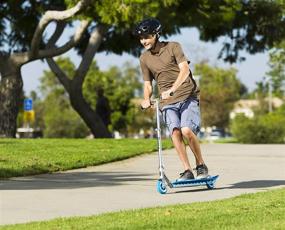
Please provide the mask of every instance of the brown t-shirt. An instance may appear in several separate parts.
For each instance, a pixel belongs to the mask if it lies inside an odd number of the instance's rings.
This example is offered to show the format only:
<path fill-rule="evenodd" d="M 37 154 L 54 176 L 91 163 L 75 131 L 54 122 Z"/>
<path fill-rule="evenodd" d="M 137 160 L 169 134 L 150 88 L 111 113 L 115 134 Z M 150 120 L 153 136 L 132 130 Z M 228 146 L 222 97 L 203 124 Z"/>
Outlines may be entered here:
<path fill-rule="evenodd" d="M 185 61 L 190 62 L 185 56 L 179 43 L 175 42 L 162 42 L 159 44 L 158 42 L 155 52 L 145 51 L 140 57 L 140 63 L 143 75 L 144 81 L 150 81 L 155 80 L 157 83 L 159 94 L 171 88 L 178 76 L 180 71 L 178 64 L 179 64 Z M 173 96 L 169 100 L 161 101 L 160 106 L 161 107 L 168 104 L 172 104 L 177 102 L 182 101 L 192 96 L 196 98 L 199 91 L 194 80 L 193 79 L 191 71 L 189 76 L 175 92 Z"/>

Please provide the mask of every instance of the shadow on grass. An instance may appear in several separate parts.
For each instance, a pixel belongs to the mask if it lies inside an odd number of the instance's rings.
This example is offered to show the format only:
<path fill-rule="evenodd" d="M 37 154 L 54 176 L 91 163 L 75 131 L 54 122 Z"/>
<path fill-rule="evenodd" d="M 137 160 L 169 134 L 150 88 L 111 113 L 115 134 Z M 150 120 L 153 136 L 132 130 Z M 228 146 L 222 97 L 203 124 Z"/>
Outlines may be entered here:
<path fill-rule="evenodd" d="M 16 144 L 14 142 L 10 141 L 4 141 L 0 140 L 0 145 L 14 144 Z"/>
<path fill-rule="evenodd" d="M 9 180 L 9 178 L 16 177 L 27 176 L 31 176 L 41 174 L 48 173 L 49 171 L 47 167 L 45 168 L 41 166 L 33 165 L 33 166 L 25 168 L 12 169 L 8 168 L 1 168 L 0 171 L 0 180 Z M 2 162 L 9 161 L 7 160 L 1 160 L 0 158 L 0 163 Z"/>
<path fill-rule="evenodd" d="M 126 184 L 136 184 L 136 182 L 156 180 L 154 178 L 154 174 L 144 174 L 132 172 L 72 172 L 70 173 L 62 173 L 46 174 L 28 177 L 24 177 L 14 178 L 8 180 L 4 180 L 0 181 L 0 190 L 27 190 L 50 189 L 72 189 L 92 187 L 103 187 L 116 186 Z"/>

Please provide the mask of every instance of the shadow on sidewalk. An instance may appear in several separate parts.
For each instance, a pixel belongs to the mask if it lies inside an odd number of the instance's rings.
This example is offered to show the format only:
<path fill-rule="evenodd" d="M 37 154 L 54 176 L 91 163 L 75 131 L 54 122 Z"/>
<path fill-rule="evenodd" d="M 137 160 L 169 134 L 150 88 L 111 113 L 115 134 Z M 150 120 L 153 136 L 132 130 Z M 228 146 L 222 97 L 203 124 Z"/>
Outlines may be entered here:
<path fill-rule="evenodd" d="M 45 174 L 36 176 L 15 178 L 7 180 L 0 181 L 0 190 L 24 190 L 57 189 L 74 189 L 88 187 L 118 186 L 124 184 L 135 184 L 135 182 L 148 181 L 154 180 L 154 174 L 144 174 L 132 172 L 103 172 L 81 172 L 63 173 Z"/>
<path fill-rule="evenodd" d="M 285 184 L 285 180 L 254 180 L 256 181 L 252 181 L 240 182 L 236 183 L 229 186 L 221 186 L 217 185 L 213 190 L 217 190 L 234 189 L 248 189 L 252 188 L 253 189 L 264 188 L 268 188 L 278 186 L 284 186 Z M 193 193 L 207 191 L 212 191 L 202 186 L 190 186 L 188 190 L 187 188 L 189 187 L 185 187 L 173 189 L 168 192 L 168 194 L 183 193 Z"/>
<path fill-rule="evenodd" d="M 253 180 L 255 181 L 250 181 L 240 182 L 233 184 L 229 187 L 227 188 L 232 189 L 249 188 L 262 188 L 273 187 L 278 186 L 285 185 L 285 180 Z"/>

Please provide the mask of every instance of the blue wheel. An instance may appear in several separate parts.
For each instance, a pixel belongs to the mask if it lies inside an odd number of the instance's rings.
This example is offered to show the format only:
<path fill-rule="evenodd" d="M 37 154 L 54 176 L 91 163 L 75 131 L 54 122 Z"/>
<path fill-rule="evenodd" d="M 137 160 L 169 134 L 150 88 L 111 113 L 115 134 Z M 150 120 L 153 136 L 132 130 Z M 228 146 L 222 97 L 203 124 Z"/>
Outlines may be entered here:
<path fill-rule="evenodd" d="M 165 184 L 163 183 L 161 179 L 160 178 L 157 182 L 157 191 L 161 194 L 165 194 L 167 192 L 167 188 Z"/>
<path fill-rule="evenodd" d="M 207 182 L 206 185 L 208 189 L 213 189 L 215 187 L 213 182 Z"/>

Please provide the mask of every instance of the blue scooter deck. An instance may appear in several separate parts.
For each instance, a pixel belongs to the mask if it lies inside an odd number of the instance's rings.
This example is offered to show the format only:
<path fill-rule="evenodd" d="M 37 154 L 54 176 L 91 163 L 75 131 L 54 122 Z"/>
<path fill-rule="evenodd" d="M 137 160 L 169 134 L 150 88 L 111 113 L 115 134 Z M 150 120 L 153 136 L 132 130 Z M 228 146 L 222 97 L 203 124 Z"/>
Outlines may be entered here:
<path fill-rule="evenodd" d="M 194 179 L 179 181 L 175 181 L 171 182 L 173 188 L 180 187 L 186 187 L 193 186 L 206 185 L 212 187 L 214 187 L 214 183 L 215 183 L 219 176 L 220 175 L 215 175 L 217 176 L 209 176 L 205 178 L 198 179 Z"/>

